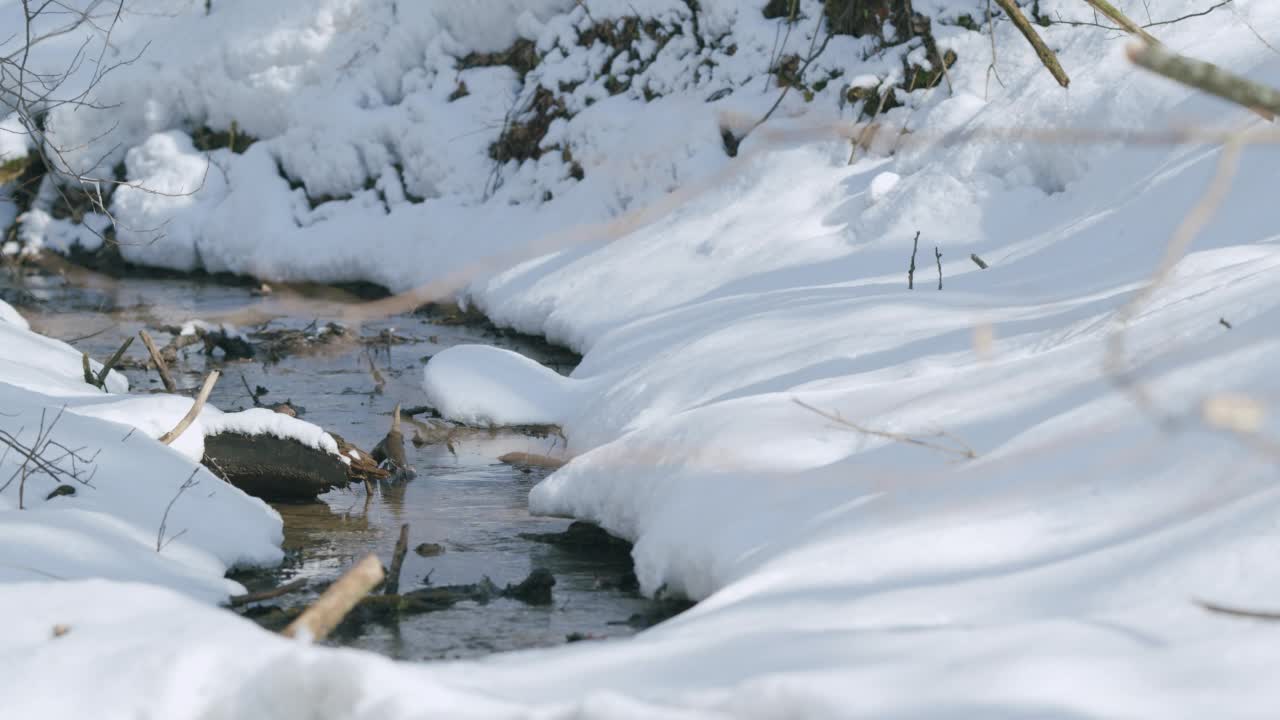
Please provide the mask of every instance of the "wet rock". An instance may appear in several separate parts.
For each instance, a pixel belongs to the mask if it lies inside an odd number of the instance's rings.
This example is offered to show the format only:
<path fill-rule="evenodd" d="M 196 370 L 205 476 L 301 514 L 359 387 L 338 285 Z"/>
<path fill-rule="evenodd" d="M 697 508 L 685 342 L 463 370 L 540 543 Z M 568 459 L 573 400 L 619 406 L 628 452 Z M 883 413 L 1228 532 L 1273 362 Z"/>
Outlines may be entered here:
<path fill-rule="evenodd" d="M 508 585 L 502 592 L 503 596 L 519 600 L 531 605 L 548 605 L 552 603 L 552 589 L 556 583 L 554 576 L 546 569 L 539 568 L 532 571 L 530 575 L 521 583 L 514 585 Z"/>
<path fill-rule="evenodd" d="M 632 545 L 626 541 L 611 535 L 597 525 L 581 521 L 573 521 L 565 531 L 556 533 L 520 533 L 520 537 L 527 540 L 553 545 L 576 554 L 598 558 L 630 561 Z"/>
<path fill-rule="evenodd" d="M 686 598 L 675 596 L 658 596 L 649 607 L 642 611 L 631 615 L 627 620 L 610 622 L 611 625 L 626 625 L 635 629 L 646 629 L 673 617 L 693 607 L 695 603 Z"/>
<path fill-rule="evenodd" d="M 66 484 L 60 484 L 46 496 L 46 501 L 51 500 L 56 497 L 63 496 L 74 496 L 76 493 L 76 489 L 74 486 Z"/>
<path fill-rule="evenodd" d="M 441 555 L 445 553 L 445 547 L 437 543 L 422 543 L 415 547 L 415 551 L 419 556 L 426 557 L 433 557 Z"/>

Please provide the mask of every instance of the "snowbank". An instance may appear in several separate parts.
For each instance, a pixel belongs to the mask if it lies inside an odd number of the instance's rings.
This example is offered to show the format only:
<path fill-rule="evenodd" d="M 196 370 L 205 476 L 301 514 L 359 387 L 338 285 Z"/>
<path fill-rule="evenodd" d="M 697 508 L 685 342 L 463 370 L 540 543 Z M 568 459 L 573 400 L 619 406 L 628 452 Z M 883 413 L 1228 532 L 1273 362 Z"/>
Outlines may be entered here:
<path fill-rule="evenodd" d="M 287 435 L 337 453 L 333 439 L 308 423 L 270 413 L 222 413 L 210 406 L 172 446 L 163 446 L 152 439 L 172 429 L 191 406 L 191 399 L 172 396 L 122 397 L 128 382 L 114 370 L 108 377 L 108 394 L 84 383 L 79 351 L 6 320 L 0 328 L 0 429 L 30 446 L 42 431 L 57 444 L 43 454 L 68 473 L 57 479 L 39 471 L 10 482 L 23 460 L 14 450 L 1 456 L 0 468 L 0 580 L 103 578 L 153 583 L 170 587 L 205 601 L 219 601 L 243 589 L 236 583 L 222 578 L 229 566 L 273 564 L 281 559 L 282 530 L 279 515 L 266 504 L 230 486 L 200 466 L 204 434 L 224 429 Z M 0 301 L 0 317 L 19 317 L 11 307 Z M 71 495 L 52 495 L 61 483 L 75 490 Z M 75 459 L 63 453 L 74 449 Z"/>

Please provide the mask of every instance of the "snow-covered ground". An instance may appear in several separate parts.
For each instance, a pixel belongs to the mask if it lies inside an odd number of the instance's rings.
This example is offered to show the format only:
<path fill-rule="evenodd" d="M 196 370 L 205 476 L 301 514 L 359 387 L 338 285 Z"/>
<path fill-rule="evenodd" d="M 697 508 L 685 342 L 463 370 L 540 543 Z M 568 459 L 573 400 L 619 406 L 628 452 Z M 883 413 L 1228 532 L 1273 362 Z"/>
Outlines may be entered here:
<path fill-rule="evenodd" d="M 798 90 L 728 158 L 720 127 L 743 132 L 781 92 L 765 73 L 784 24 L 761 17 L 759 3 L 701 0 L 697 28 L 685 2 L 282 2 L 260 5 L 216 0 L 207 18 L 200 3 L 160 3 L 168 13 L 129 16 L 121 44 L 153 40 L 145 61 L 102 88 L 124 108 L 111 116 L 71 113 L 50 124 L 72 146 L 113 124 L 130 179 L 180 197 L 121 191 L 113 199 L 128 259 L 174 267 L 240 271 L 270 279 L 373 280 L 399 291 L 430 283 L 459 288 L 495 321 L 564 342 L 585 354 L 569 380 L 494 348 L 460 347 L 438 354 L 426 368 L 425 392 L 444 412 L 471 422 L 561 422 L 576 458 L 531 492 L 533 511 L 591 519 L 633 542 L 641 587 L 681 592 L 701 601 L 693 610 L 636 638 L 424 667 L 290 643 L 165 589 L 105 582 L 27 582 L 0 589 L 0 607 L 15 629 L 0 635 L 0 691 L 24 716 L 303 717 L 521 716 L 560 717 L 1269 717 L 1279 705 L 1274 628 L 1202 610 L 1195 600 L 1280 608 L 1277 379 L 1271 370 L 1280 359 L 1280 237 L 1274 200 L 1280 153 L 1266 141 L 1245 146 L 1227 192 L 1169 275 L 1149 296 L 1142 291 L 1219 168 L 1220 143 L 1081 142 L 1071 131 L 1197 129 L 1201 134 L 1267 128 L 1257 116 L 1132 69 L 1115 32 L 1059 24 L 1042 30 L 1073 80 L 1061 90 L 1008 22 L 995 23 L 997 81 L 987 35 L 934 21 L 939 44 L 959 54 L 948 83 L 902 95 L 869 152 L 849 164 L 848 126 L 861 106 L 839 102 L 848 83 L 904 70 L 895 51 L 863 60 L 868 41 L 835 37 L 805 78 L 839 74 L 809 99 Z M 1280 87 L 1280 4 L 1243 0 L 1153 31 L 1173 48 Z M 550 124 L 542 157 L 496 167 L 487 154 L 512 109 L 559 88 L 567 116 Z M 636 12 L 678 32 L 632 57 L 576 42 L 582 29 Z M 511 67 L 456 67 L 467 53 L 500 51 L 522 36 L 547 55 L 522 79 Z M 224 130 L 232 122 L 258 140 L 243 153 L 194 151 L 189 131 L 200 124 Z M 54 245 L 77 232 L 38 215 L 23 225 L 32 241 Z M 983 17 L 984 3 L 915 2 L 934 18 Z M 807 53 L 819 6 L 805 1 L 787 52 Z M 1155 21 L 1206 11 L 1208 0 L 1149 3 Z M 0 386 L 32 409 L 50 406 L 58 380 L 43 388 Z M 1042 0 L 1046 15 L 1093 21 L 1084 2 Z M 233 561 L 195 528 L 178 543 Z M 165 504 L 186 474 L 172 472 L 151 504 Z M 905 281 L 915 233 L 920 232 L 914 291 Z M 631 72 L 629 89 L 611 96 L 604 83 Z M 1143 20 L 1148 3 L 1116 3 Z M 67 637 L 50 638 L 53 623 L 72 625 Z M 162 238 L 128 234 L 164 224 Z M 1030 139 L 1007 129 L 1057 130 Z M 65 678 L 93 678 L 69 693 Z"/>
<path fill-rule="evenodd" d="M 13 309 L 0 300 L 0 431 L 29 448 L 41 448 L 39 456 L 63 470 L 57 476 L 33 469 L 25 480 L 20 469 L 28 459 L 10 446 L 0 456 L 0 581 L 12 582 L 42 579 L 60 584 L 87 577 L 161 584 L 213 603 L 244 590 L 241 585 L 222 577 L 230 566 L 271 564 L 280 561 L 281 521 L 276 511 L 211 474 L 200 465 L 206 428 L 201 417 L 168 448 L 152 439 L 172 429 L 192 405 L 192 400 L 173 396 L 121 396 L 129 387 L 124 377 L 112 371 L 105 392 L 84 382 L 80 354 L 67 344 L 32 333 Z M 51 495 L 61 483 L 76 491 L 71 495 Z M 211 420 L 233 417 L 207 407 Z"/>

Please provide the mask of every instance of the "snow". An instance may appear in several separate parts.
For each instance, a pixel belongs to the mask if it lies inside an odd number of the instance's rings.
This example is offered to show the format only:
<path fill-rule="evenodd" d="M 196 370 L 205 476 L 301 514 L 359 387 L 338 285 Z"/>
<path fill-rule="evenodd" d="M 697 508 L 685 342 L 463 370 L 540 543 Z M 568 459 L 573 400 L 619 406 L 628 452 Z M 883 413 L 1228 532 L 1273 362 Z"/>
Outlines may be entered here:
<path fill-rule="evenodd" d="M 592 520 L 631 541 L 642 590 L 686 593 L 700 604 L 636 638 L 422 667 L 288 642 L 152 584 L 23 582 L 0 589 L 0 611 L 23 622 L 0 640 L 0 691 L 33 716 L 163 713 L 165 717 L 304 716 L 322 711 L 353 716 L 681 717 L 1268 716 L 1277 703 L 1274 641 L 1254 623 L 1204 612 L 1196 599 L 1268 608 L 1280 598 L 1275 458 L 1280 258 L 1272 203 L 1280 150 L 1266 142 L 1247 146 L 1226 197 L 1168 278 L 1148 298 L 1140 294 L 1177 229 L 1213 179 L 1221 151 L 1214 142 L 1161 145 L 1008 134 L 1008 130 L 1262 129 L 1256 116 L 1131 69 L 1113 33 L 1058 24 L 1041 30 L 1073 79 L 1062 91 L 1008 22 L 995 24 L 1000 82 L 988 83 L 989 37 L 935 21 L 938 42 L 960 56 L 947 85 L 901 94 L 869 149 L 849 164 L 847 85 L 870 87 L 903 69 L 895 53 L 863 60 L 868 41 L 836 37 L 808 76 L 843 72 L 808 101 L 797 90 L 727 158 L 719 128 L 748 129 L 778 95 L 764 75 L 781 27 L 742 2 L 702 1 L 699 32 L 725 41 L 697 48 L 685 2 L 642 3 L 644 14 L 682 32 L 626 58 L 575 42 L 584 27 L 633 13 L 627 2 L 440 4 L 348 2 L 219 3 L 207 19 L 193 2 L 132 24 L 120 43 L 151 41 L 150 64 L 117 76 L 102 93 L 127 109 L 113 115 L 55 114 L 53 126 L 71 144 L 113 130 L 131 180 L 172 190 L 165 196 L 118 191 L 112 204 L 132 228 L 167 227 L 162 237 L 126 228 L 122 253 L 138 263 L 250 273 L 269 280 L 371 280 L 395 289 L 457 289 L 499 324 L 562 341 L 585 355 L 568 379 L 504 350 L 466 345 L 436 354 L 424 369 L 424 396 L 447 417 L 474 424 L 559 423 L 574 459 L 531 491 L 532 511 Z M 22 548 L 79 577 L 148 581 L 206 600 L 228 591 L 216 570 L 242 556 L 268 561 L 279 520 L 230 489 L 218 489 L 225 517 L 213 515 L 199 491 L 182 496 L 169 527 L 192 529 L 146 563 L 71 562 L 78 532 L 140 553 L 191 460 L 146 439 L 166 423 L 134 421 L 136 442 L 170 469 L 142 477 L 162 489 L 90 521 L 39 519 L 82 498 L 56 498 L 38 511 L 5 510 L 0 532 L 65 536 Z M 80 401 L 78 356 L 0 322 L 0 392 L 27 414 L 75 400 L 67 431 L 103 434 L 142 400 Z M 1280 5 L 1245 1 L 1157 30 L 1170 47 L 1280 86 L 1280 61 L 1260 40 L 1280 37 Z M 487 153 L 510 110 L 560 85 L 568 115 L 552 121 L 540 158 L 494 166 Z M 518 36 L 547 54 L 523 81 L 507 67 L 460 68 L 457 57 L 505 49 Z M 192 128 L 231 124 L 260 139 L 243 153 L 195 151 Z M 985 18 L 983 3 L 915 2 L 916 11 Z M 618 95 L 604 88 L 605 64 L 640 68 Z M 1092 20 L 1082 2 L 1041 1 L 1048 16 Z M 1205 2 L 1175 0 L 1150 9 L 1157 19 L 1204 11 Z M 214 519 L 255 523 L 255 533 L 200 531 Z M 49 688 L 57 675 L 95 679 L 71 694 Z M 788 51 L 804 52 L 812 23 L 800 22 Z M 913 291 L 905 287 L 913 237 L 920 232 Z M 263 431 L 280 420 L 256 413 L 236 420 Z M 147 410 L 166 420 L 182 412 L 177 401 Z M 49 355 L 32 365 L 12 337 Z M 1122 330 L 1124 375 L 1109 371 Z M 138 664 L 103 662 L 123 647 Z M 65 638 L 48 637 L 55 622 L 73 626 Z M 4 580 L 37 580 L 6 565 Z M 207 412 L 203 432 L 228 418 Z M 584 171 L 574 179 L 563 146 Z"/>
<path fill-rule="evenodd" d="M 45 473 L 35 472 L 24 482 L 14 480 L 22 459 L 14 450 L 0 455 L 0 583 L 51 577 L 59 581 L 93 578 L 152 583 L 174 589 L 205 602 L 220 602 L 244 589 L 223 576 L 230 567 L 275 564 L 281 560 L 282 525 L 278 513 L 199 466 L 206 435 L 225 431 L 282 436 L 337 455 L 335 440 L 314 425 L 261 408 L 228 414 L 208 405 L 186 431 L 167 447 L 153 440 L 173 428 L 192 406 L 191 398 L 165 395 L 127 396 L 128 381 L 114 370 L 108 375 L 106 392 L 84 383 L 80 353 L 67 344 L 31 332 L 11 305 L 0 302 L 0 393 L 0 429 L 30 445 L 43 427 L 54 441 L 77 452 L 78 461 L 65 458 L 57 464 L 80 479 L 62 478 L 76 490 L 72 496 L 49 495 L 60 483 Z M 54 446 L 45 456 L 58 457 L 64 451 Z M 90 361 L 95 374 L 102 365 Z"/>
<path fill-rule="evenodd" d="M 8 323 L 24 330 L 29 329 L 29 324 L 25 318 L 15 309 L 10 305 L 2 300 L 0 300 L 0 321 Z"/>
<path fill-rule="evenodd" d="M 448 418 L 474 425 L 560 425 L 570 416 L 577 401 L 589 391 L 583 383 L 566 378 L 513 351 L 488 346 L 463 344 L 451 347 L 433 356 L 424 372 L 424 386 L 428 403 Z"/>
<path fill-rule="evenodd" d="M 232 432 L 248 435 L 270 435 L 278 438 L 295 440 L 306 446 L 335 455 L 339 455 L 337 443 L 330 435 L 314 424 L 264 408 L 252 408 L 232 413 L 226 413 L 207 406 L 199 418 L 203 426 L 205 435 Z"/>

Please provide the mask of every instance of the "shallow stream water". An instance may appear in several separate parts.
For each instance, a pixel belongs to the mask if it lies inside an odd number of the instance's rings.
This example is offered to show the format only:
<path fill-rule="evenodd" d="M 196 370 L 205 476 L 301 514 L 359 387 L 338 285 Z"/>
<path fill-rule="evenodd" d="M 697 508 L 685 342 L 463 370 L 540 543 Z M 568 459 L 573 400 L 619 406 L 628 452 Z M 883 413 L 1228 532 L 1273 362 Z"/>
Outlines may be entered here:
<path fill-rule="evenodd" d="M 559 532 L 568 526 L 567 520 L 532 517 L 527 511 L 527 493 L 548 471 L 501 465 L 496 457 L 514 451 L 556 455 L 564 450 L 562 439 L 500 430 L 459 432 L 450 444 L 406 445 L 409 462 L 417 468 L 417 478 L 401 485 L 384 484 L 370 497 L 362 485 L 330 492 L 314 503 L 274 505 L 284 518 L 287 559 L 281 568 L 244 577 L 251 589 L 303 577 L 318 581 L 331 580 L 369 551 L 388 563 L 402 523 L 410 524 L 410 548 L 426 542 L 443 545 L 443 555 L 427 557 L 408 552 L 401 577 L 402 592 L 423 586 L 473 583 L 487 577 L 500 586 L 521 581 L 535 568 L 546 568 L 556 577 L 553 605 L 537 607 L 502 598 L 483 605 L 465 601 L 450 609 L 407 618 L 396 624 L 367 624 L 358 634 L 334 641 L 404 659 L 470 657 L 497 651 L 565 643 L 568 637 L 613 638 L 635 632 L 623 621 L 654 606 L 626 586 L 631 569 L 628 558 L 588 556 L 521 537 L 522 533 Z M 323 352 L 288 355 L 273 363 L 258 360 L 229 362 L 206 356 L 198 345 L 187 349 L 173 373 L 179 386 L 196 387 L 210 367 L 221 367 L 222 376 L 209 401 L 225 411 L 252 406 L 249 388 L 265 387 L 264 405 L 288 400 L 305 411 L 302 417 L 367 450 L 385 435 L 395 403 L 409 407 L 423 403 L 420 379 L 426 359 L 450 345 L 474 342 L 495 344 L 519 351 L 563 373 L 572 369 L 576 356 L 533 339 L 501 333 L 481 323 L 461 323 L 437 316 L 406 313 L 363 325 L 358 332 L 368 339 L 388 330 L 409 341 L 390 345 L 344 344 Z M 106 359 L 124 339 L 147 327 L 160 346 L 170 339 L 159 327 L 215 316 L 253 303 L 252 286 L 190 279 L 115 279 L 78 271 L 0 280 L 5 299 L 18 306 L 37 331 L 72 343 L 98 360 Z M 124 370 L 135 394 L 161 387 L 157 374 L 140 369 L 146 350 L 136 341 L 127 353 L 134 366 Z M 297 315 L 272 320 L 269 327 L 300 329 L 329 318 Z M 305 604 L 316 595 L 306 591 L 280 599 L 283 605 Z M 373 361 L 385 383 L 379 392 L 369 362 Z M 413 437 L 413 425 L 405 426 L 406 439 Z"/>

